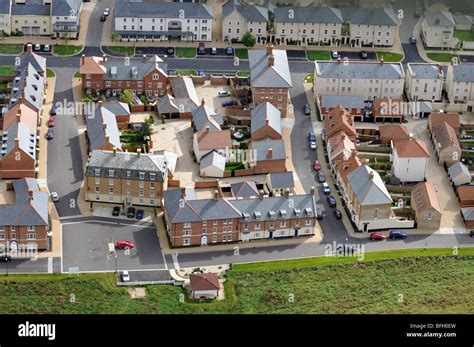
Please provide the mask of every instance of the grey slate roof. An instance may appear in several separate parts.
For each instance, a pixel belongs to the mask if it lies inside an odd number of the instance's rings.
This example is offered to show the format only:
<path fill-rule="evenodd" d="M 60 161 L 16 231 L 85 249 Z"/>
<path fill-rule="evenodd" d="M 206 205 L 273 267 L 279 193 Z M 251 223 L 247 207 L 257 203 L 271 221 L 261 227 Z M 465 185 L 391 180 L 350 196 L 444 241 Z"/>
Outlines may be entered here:
<path fill-rule="evenodd" d="M 11 10 L 11 1 L 13 0 L 3 0 L 5 1 L 0 1 L 0 14 L 10 14 Z"/>
<path fill-rule="evenodd" d="M 453 68 L 453 78 L 454 82 L 474 82 L 474 63 L 461 63 L 463 64 L 454 65 Z"/>
<path fill-rule="evenodd" d="M 226 159 L 226 157 L 222 155 L 215 151 L 211 151 L 203 156 L 200 161 L 200 170 L 204 170 L 212 166 L 222 171 L 222 173 L 225 169 Z"/>
<path fill-rule="evenodd" d="M 286 155 L 285 148 L 283 140 L 269 140 L 265 141 L 251 141 L 251 147 L 256 153 L 255 158 L 252 159 L 256 161 L 273 160 L 277 160 L 286 159 Z M 272 158 L 267 158 L 268 151 L 271 147 L 272 151 Z"/>
<path fill-rule="evenodd" d="M 433 26 L 454 27 L 455 23 L 453 15 L 450 12 L 446 11 L 426 11 L 424 12 L 425 18 L 429 26 Z"/>
<path fill-rule="evenodd" d="M 298 212 L 300 218 L 309 217 L 314 217 L 315 209 L 314 195 L 304 194 L 306 195 L 293 195 L 287 198 L 283 196 L 281 197 L 270 197 L 261 199 L 257 198 L 254 199 L 250 198 L 244 199 L 230 200 L 230 203 L 238 209 L 242 213 L 243 221 L 255 222 L 258 221 L 270 221 L 275 219 L 279 220 L 284 219 L 289 219 L 297 217 Z"/>
<path fill-rule="evenodd" d="M 75 12 L 78 18 L 79 16 L 79 11 L 81 7 L 82 3 L 82 0 L 53 0 L 52 3 L 52 7 L 51 12 L 52 16 L 70 16 L 72 12 L 70 11 L 74 11 L 74 14 Z"/>
<path fill-rule="evenodd" d="M 270 127 L 280 134 L 281 134 L 281 112 L 274 106 L 270 102 L 266 102 L 259 105 L 252 110 L 251 115 L 251 132 L 253 133 L 260 129 L 268 123 Z"/>
<path fill-rule="evenodd" d="M 222 8 L 222 17 L 223 19 L 229 15 L 236 10 L 241 14 L 243 18 L 250 22 L 264 22 L 268 21 L 268 11 L 266 8 L 259 6 L 254 6 L 242 3 L 238 0 L 230 0 L 224 4 Z"/>
<path fill-rule="evenodd" d="M 31 131 L 26 125 L 22 123 L 14 122 L 8 129 L 4 129 L 9 133 L 3 134 L 2 143 L 2 151 L 0 157 L 3 157 L 7 155 L 16 148 L 16 139 L 18 139 L 18 144 L 20 149 L 27 155 L 34 159 L 36 158 L 36 133 Z"/>
<path fill-rule="evenodd" d="M 364 206 L 392 203 L 392 200 L 388 191 L 379 174 L 375 171 L 366 165 L 362 165 L 348 175 L 348 182 L 361 205 Z M 368 173 L 373 173 L 373 177 L 371 180 Z"/>
<path fill-rule="evenodd" d="M 268 176 L 268 182 L 270 185 L 272 189 L 291 188 L 295 187 L 294 186 L 294 180 L 293 173 L 294 172 L 290 171 L 289 172 L 269 173 Z"/>
<path fill-rule="evenodd" d="M 147 58 L 147 62 L 143 62 L 143 58 L 131 58 L 128 60 L 121 58 L 116 58 L 108 57 L 106 61 L 101 61 L 101 63 L 106 69 L 106 73 L 104 76 L 104 80 L 143 80 L 145 76 L 149 74 L 152 70 L 157 69 L 167 77 L 167 64 L 162 61 L 163 60 L 156 55 Z M 115 78 L 112 78 L 112 68 L 116 69 L 117 74 Z M 133 78 L 132 71 L 136 71 L 136 77 Z"/>
<path fill-rule="evenodd" d="M 87 133 L 90 143 L 90 149 L 94 150 L 99 148 L 107 142 L 106 136 L 108 136 L 109 142 L 118 149 L 122 149 L 120 138 L 120 134 L 117 123 L 115 114 L 111 112 L 106 108 L 100 106 L 102 105 L 96 103 L 93 114 L 86 115 L 86 121 Z M 106 128 L 104 130 L 104 124 L 106 124 Z"/>
<path fill-rule="evenodd" d="M 10 100 L 11 104 L 16 104 L 20 96 L 21 96 L 33 107 L 37 110 L 40 110 L 43 104 L 44 90 L 45 79 L 34 67 L 30 62 L 24 69 L 17 71 L 12 86 L 11 98 Z"/>
<path fill-rule="evenodd" d="M 25 178 L 13 181 L 13 185 L 15 193 L 15 203 L 13 204 L 0 205 L 0 225 L 7 226 L 48 226 L 48 193 L 39 191 L 38 185 L 35 179 L 31 178 Z M 28 191 L 29 189 L 33 191 L 33 199 L 29 202 Z"/>
<path fill-rule="evenodd" d="M 174 78 L 170 80 L 171 87 L 173 91 L 173 94 L 176 99 L 187 98 L 191 100 L 197 107 L 200 103 L 199 98 L 196 91 L 194 84 L 191 77 L 186 76 Z"/>
<path fill-rule="evenodd" d="M 463 207 L 465 208 L 461 208 L 461 213 L 465 221 L 474 221 L 474 207 Z"/>
<path fill-rule="evenodd" d="M 468 167 L 458 161 L 458 162 L 455 163 L 448 168 L 449 177 L 453 179 L 454 178 L 461 176 L 471 177 Z"/>
<path fill-rule="evenodd" d="M 130 109 L 128 104 L 121 102 L 105 102 L 101 104 L 102 108 L 106 109 L 112 113 L 117 116 L 120 115 L 130 115 Z"/>
<path fill-rule="evenodd" d="M 13 0 L 12 5 L 11 14 L 19 16 L 29 16 L 27 15 L 36 16 L 49 16 L 51 12 L 50 5 L 43 5 L 43 0 L 26 0 L 24 4 L 17 4 Z"/>
<path fill-rule="evenodd" d="M 320 76 L 327 78 L 341 78 L 364 79 L 403 79 L 404 77 L 401 65 L 397 63 L 372 63 L 350 62 L 347 64 L 335 62 L 315 62 L 317 68 L 319 65 Z"/>
<path fill-rule="evenodd" d="M 199 222 L 203 220 L 215 220 L 240 218 L 241 214 L 226 200 L 222 199 L 205 199 L 197 200 L 186 197 L 182 197 L 180 189 L 170 189 L 163 192 L 164 202 L 164 207 L 167 212 L 167 215 L 171 223 Z"/>
<path fill-rule="evenodd" d="M 45 77 L 46 67 L 46 58 L 39 55 L 31 51 L 32 52 L 27 52 L 19 56 L 20 60 L 20 65 L 16 67 L 16 71 L 20 71 L 24 70 L 27 66 L 32 65 L 37 72 L 44 77 Z"/>
<path fill-rule="evenodd" d="M 209 126 L 209 131 L 217 131 L 221 130 L 219 123 L 212 117 L 217 114 L 211 108 L 205 105 L 201 105 L 194 110 L 193 109 L 192 116 L 192 120 L 196 131 L 202 131 L 206 130 L 206 126 Z"/>
<path fill-rule="evenodd" d="M 471 25 L 473 24 L 473 20 L 470 16 L 466 15 L 454 15 L 453 17 L 456 24 L 457 25 Z"/>
<path fill-rule="evenodd" d="M 171 2 L 155 2 L 136 0 L 131 0 L 127 2 L 126 0 L 115 0 L 115 17 L 138 17 L 161 18 L 179 18 L 180 14 L 180 10 L 184 11 L 185 18 L 213 19 L 212 11 L 212 7 L 206 4 L 193 3 L 185 2 L 181 3 Z"/>
<path fill-rule="evenodd" d="M 239 182 L 231 184 L 231 189 L 232 193 L 235 198 L 241 198 L 258 197 L 259 193 L 255 182 L 249 181 L 242 181 L 244 182 Z"/>
<path fill-rule="evenodd" d="M 176 98 L 171 95 L 167 94 L 159 99 L 157 104 L 158 110 L 160 114 L 179 113 L 186 113 L 193 112 L 197 107 L 196 103 L 194 103 L 191 99 L 187 98 Z"/>
<path fill-rule="evenodd" d="M 298 23 L 330 23 L 341 24 L 344 22 L 341 11 L 336 8 L 324 6 L 318 6 L 311 5 L 307 6 L 296 6 L 276 7 L 274 11 L 275 17 L 275 22 Z M 292 16 L 288 15 L 292 12 Z"/>
<path fill-rule="evenodd" d="M 288 88 L 292 87 L 291 77 L 288 62 L 286 51 L 273 49 L 274 61 L 274 65 L 269 67 L 268 62 L 267 50 L 248 50 L 249 59 L 251 86 L 256 87 L 283 88 Z"/>
<path fill-rule="evenodd" d="M 409 63 L 413 72 L 415 76 L 415 78 L 424 79 L 438 79 L 442 78 L 440 75 L 441 71 L 437 64 L 423 64 Z"/>
<path fill-rule="evenodd" d="M 359 7 L 350 7 L 341 9 L 342 14 L 344 21 L 352 24 L 369 25 L 373 25 L 394 26 L 398 25 L 397 18 L 394 11 L 391 7 L 384 7 L 371 9 Z"/>
<path fill-rule="evenodd" d="M 144 180 L 150 180 L 150 173 L 154 173 L 156 178 L 155 181 L 163 182 L 166 174 L 165 164 L 166 160 L 164 155 L 158 155 L 142 153 L 139 156 L 137 153 L 125 152 L 116 152 L 114 155 L 113 151 L 93 150 L 90 155 L 86 170 L 86 176 L 96 177 L 95 169 L 100 169 L 100 177 L 109 177 L 109 170 L 114 170 L 114 178 L 124 178 L 132 180 L 139 180 L 139 173 L 141 172 L 145 173 Z M 126 175 L 129 171 L 130 175 Z"/>
<path fill-rule="evenodd" d="M 325 108 L 334 108 L 340 105 L 349 110 L 354 109 L 363 109 L 365 105 L 365 96 L 341 95 L 321 95 L 321 106 Z"/>

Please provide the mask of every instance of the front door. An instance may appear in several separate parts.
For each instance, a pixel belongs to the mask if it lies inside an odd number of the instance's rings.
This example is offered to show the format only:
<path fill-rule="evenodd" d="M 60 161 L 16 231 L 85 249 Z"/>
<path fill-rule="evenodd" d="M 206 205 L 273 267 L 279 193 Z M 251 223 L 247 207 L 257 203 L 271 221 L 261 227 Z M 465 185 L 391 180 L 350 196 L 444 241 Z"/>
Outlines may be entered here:
<path fill-rule="evenodd" d="M 273 234 L 274 232 L 273 231 L 269 231 L 269 239 L 273 239 Z"/>
<path fill-rule="evenodd" d="M 299 229 L 295 229 L 295 237 L 297 237 L 299 232 Z"/>
<path fill-rule="evenodd" d="M 201 245 L 207 245 L 207 236 L 205 235 L 204 234 L 201 238 Z"/>

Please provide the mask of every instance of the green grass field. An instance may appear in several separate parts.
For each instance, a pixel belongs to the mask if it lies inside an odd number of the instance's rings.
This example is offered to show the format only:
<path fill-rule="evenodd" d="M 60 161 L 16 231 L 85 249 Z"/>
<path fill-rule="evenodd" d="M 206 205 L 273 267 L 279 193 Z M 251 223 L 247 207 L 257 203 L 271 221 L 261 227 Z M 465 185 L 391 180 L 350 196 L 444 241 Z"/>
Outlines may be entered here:
<path fill-rule="evenodd" d="M 451 62 L 453 58 L 455 56 L 449 53 L 427 53 L 428 58 L 429 58 L 432 60 L 439 62 Z"/>
<path fill-rule="evenodd" d="M 474 309 L 474 249 L 459 249 L 460 256 L 452 256 L 452 249 L 422 249 L 367 253 L 366 261 L 360 262 L 352 258 L 325 257 L 236 265 L 228 273 L 225 287 L 226 299 L 220 302 L 197 303 L 186 300 L 183 289 L 170 285 L 146 286 L 146 297 L 142 299 L 131 299 L 126 288 L 116 287 L 114 274 L 82 274 L 78 276 L 56 275 L 13 275 L 0 277 L 0 309 L 3 314 L 44 314 L 48 313 L 67 314 L 148 314 L 261 313 L 438 313 L 472 313 Z"/>
<path fill-rule="evenodd" d="M 307 59 L 312 61 L 319 60 L 330 60 L 330 55 L 328 51 L 324 51 L 315 50 L 311 51 L 306 51 L 306 53 Z"/>
<path fill-rule="evenodd" d="M 197 74 L 197 70 L 193 69 L 190 69 L 186 70 L 176 70 L 176 74 L 182 76 L 196 76 Z"/>
<path fill-rule="evenodd" d="M 188 58 L 190 59 L 195 58 L 197 53 L 196 48 L 188 47 L 177 47 L 175 53 L 176 57 L 181 58 Z"/>
<path fill-rule="evenodd" d="M 377 56 L 378 60 L 384 59 L 384 62 L 398 62 L 402 61 L 403 57 L 403 55 L 398 53 L 390 52 L 377 52 Z"/>
<path fill-rule="evenodd" d="M 250 75 L 250 71 L 244 70 L 240 71 L 239 70 L 236 74 L 236 76 L 241 77 L 249 77 Z"/>
<path fill-rule="evenodd" d="M 67 56 L 74 55 L 78 53 L 82 50 L 83 46 L 67 45 L 55 44 L 57 45 L 54 45 L 53 53 L 56 55 L 61 56 Z"/>
<path fill-rule="evenodd" d="M 462 41 L 474 41 L 474 31 L 467 31 L 455 30 L 454 32 L 454 36 Z"/>
<path fill-rule="evenodd" d="M 129 56 L 133 56 L 135 53 L 134 47 L 116 46 L 110 46 L 106 48 L 113 54 Z"/>
<path fill-rule="evenodd" d="M 248 59 L 248 50 L 246 49 L 240 48 L 236 48 L 234 52 L 235 57 L 238 57 L 239 59 L 246 60 Z"/>
<path fill-rule="evenodd" d="M 47 68 L 47 78 L 50 78 L 55 77 L 55 73 L 54 70 L 53 70 L 49 68 Z"/>
<path fill-rule="evenodd" d="M 23 51 L 23 45 L 21 44 L 0 44 L 0 54 L 13 55 L 17 55 L 22 53 Z"/>
<path fill-rule="evenodd" d="M 14 75 L 14 67 L 12 66 L 0 66 L 0 76 L 10 76 Z"/>

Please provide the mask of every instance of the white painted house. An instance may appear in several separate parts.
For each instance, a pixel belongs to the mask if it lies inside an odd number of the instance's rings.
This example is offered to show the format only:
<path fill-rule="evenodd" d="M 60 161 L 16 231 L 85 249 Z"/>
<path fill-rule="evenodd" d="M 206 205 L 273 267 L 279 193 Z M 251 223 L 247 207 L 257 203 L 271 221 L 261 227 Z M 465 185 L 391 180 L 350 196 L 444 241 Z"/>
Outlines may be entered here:
<path fill-rule="evenodd" d="M 410 137 L 407 139 L 399 139 L 391 142 L 393 163 L 392 164 L 392 170 L 394 175 L 403 182 L 420 182 L 424 181 L 428 165 L 428 161 L 430 156 L 425 143 L 419 140 Z"/>

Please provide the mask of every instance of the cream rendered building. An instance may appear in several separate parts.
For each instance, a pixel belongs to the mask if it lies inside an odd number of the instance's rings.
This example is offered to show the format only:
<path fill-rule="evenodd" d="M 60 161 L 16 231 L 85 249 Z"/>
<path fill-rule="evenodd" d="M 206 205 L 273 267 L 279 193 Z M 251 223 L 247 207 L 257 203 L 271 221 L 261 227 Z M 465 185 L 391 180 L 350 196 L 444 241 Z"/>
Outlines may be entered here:
<path fill-rule="evenodd" d="M 399 99 L 403 97 L 404 91 L 405 74 L 402 65 L 398 63 L 368 62 L 344 61 L 339 60 L 334 62 L 315 61 L 314 84 L 314 91 L 317 97 L 321 95 L 351 95 L 364 96 L 365 100 L 370 100 L 378 98 L 383 99 Z"/>
<path fill-rule="evenodd" d="M 51 16 L 50 18 L 52 0 L 13 0 L 11 11 L 11 32 L 16 32 L 21 31 L 26 36 L 31 35 L 35 36 L 44 35 L 51 35 Z"/>
<path fill-rule="evenodd" d="M 468 105 L 467 111 L 472 111 L 472 107 L 474 106 L 474 63 L 464 63 L 455 65 L 452 64 L 448 66 L 446 81 L 446 90 L 448 98 L 450 102 L 462 102 Z"/>
<path fill-rule="evenodd" d="M 436 64 L 416 63 L 408 63 L 406 73 L 406 92 L 409 99 L 415 101 L 439 101 L 442 99 L 443 81 L 445 76 L 440 66 Z"/>
<path fill-rule="evenodd" d="M 458 39 L 454 37 L 455 23 L 453 16 L 449 11 L 427 11 L 424 13 L 425 17 L 422 23 L 421 36 L 423 40 L 425 47 L 432 48 L 454 48 L 458 43 Z"/>
<path fill-rule="evenodd" d="M 229 42 L 234 39 L 235 40 L 240 41 L 246 32 L 250 32 L 256 37 L 257 43 L 265 44 L 267 37 L 268 9 L 264 7 L 245 4 L 237 0 L 230 0 L 222 6 L 222 40 Z"/>

